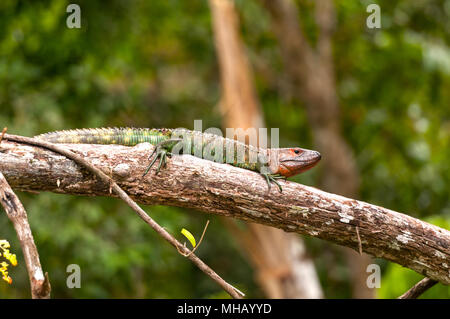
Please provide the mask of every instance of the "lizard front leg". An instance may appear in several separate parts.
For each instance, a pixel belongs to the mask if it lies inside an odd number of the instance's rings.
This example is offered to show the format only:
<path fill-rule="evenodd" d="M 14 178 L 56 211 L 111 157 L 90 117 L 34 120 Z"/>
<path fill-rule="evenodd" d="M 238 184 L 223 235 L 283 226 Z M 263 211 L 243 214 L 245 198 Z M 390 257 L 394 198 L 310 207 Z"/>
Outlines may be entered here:
<path fill-rule="evenodd" d="M 170 149 L 176 144 L 182 140 L 178 138 L 174 139 L 169 139 L 161 142 L 156 145 L 153 151 L 149 156 L 149 160 L 153 157 L 153 159 L 147 168 L 145 172 L 142 177 L 144 177 L 155 163 L 158 158 L 160 158 L 160 160 L 156 173 L 157 175 L 162 167 L 165 167 L 167 163 L 167 157 L 173 155 L 170 151 Z"/>
<path fill-rule="evenodd" d="M 268 186 L 270 192 L 271 186 L 271 182 L 275 183 L 278 187 L 281 194 L 282 191 L 282 188 L 280 184 L 277 180 L 278 179 L 282 179 L 286 180 L 286 177 L 283 176 L 279 174 L 263 173 L 259 173 L 266 179 Z"/>
<path fill-rule="evenodd" d="M 266 155 L 259 153 L 257 159 L 258 169 L 260 174 L 265 178 L 268 185 L 268 188 L 270 192 L 272 182 L 276 184 L 278 187 L 280 192 L 282 192 L 282 188 L 280 184 L 277 180 L 282 179 L 286 180 L 286 177 L 278 173 L 274 173 L 274 171 L 272 167 L 270 167 L 267 155 Z"/>

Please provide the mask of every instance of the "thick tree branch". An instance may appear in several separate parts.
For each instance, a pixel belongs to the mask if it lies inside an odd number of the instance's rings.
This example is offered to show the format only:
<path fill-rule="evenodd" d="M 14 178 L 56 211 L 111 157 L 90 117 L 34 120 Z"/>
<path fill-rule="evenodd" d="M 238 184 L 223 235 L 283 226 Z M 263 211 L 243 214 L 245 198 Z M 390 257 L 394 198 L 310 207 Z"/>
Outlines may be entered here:
<path fill-rule="evenodd" d="M 10 187 L 4 176 L 0 170 L 0 202 L 4 209 L 6 214 L 13 224 L 20 242 L 22 249 L 27 270 L 29 277 L 31 289 L 31 294 L 33 299 L 49 299 L 51 288 L 47 272 L 43 273 L 39 258 L 39 255 L 36 247 L 28 220 L 27 214 L 19 199 Z"/>
<path fill-rule="evenodd" d="M 111 174 L 114 179 L 135 200 L 144 204 L 159 204 L 193 208 L 205 212 L 246 220 L 316 237 L 358 250 L 361 241 L 362 251 L 397 263 L 444 284 L 450 284 L 449 268 L 450 252 L 450 232 L 407 215 L 360 201 L 324 192 L 314 188 L 291 182 L 282 182 L 283 194 L 273 186 L 269 192 L 264 179 L 254 172 L 189 156 L 173 156 L 166 168 L 156 176 L 153 169 L 145 178 L 141 178 L 148 162 L 147 157 L 153 148 L 150 144 L 145 143 L 132 147 L 109 145 L 65 145 L 70 149 L 84 157 L 104 172 Z M 0 167 L 12 187 L 26 191 L 50 191 L 60 193 L 96 196 L 112 196 L 107 185 L 87 171 L 64 157 L 40 148 L 4 141 L 0 145 Z"/>

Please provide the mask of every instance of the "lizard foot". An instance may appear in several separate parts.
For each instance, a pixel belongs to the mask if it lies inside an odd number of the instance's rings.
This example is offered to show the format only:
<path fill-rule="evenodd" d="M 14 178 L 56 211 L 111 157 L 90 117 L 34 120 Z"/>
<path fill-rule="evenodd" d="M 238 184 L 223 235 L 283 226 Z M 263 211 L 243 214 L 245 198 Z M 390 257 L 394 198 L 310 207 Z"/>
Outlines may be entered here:
<path fill-rule="evenodd" d="M 156 171 L 156 174 L 158 174 L 162 166 L 166 167 L 167 159 L 168 154 L 170 157 L 170 153 L 166 150 L 164 149 L 160 149 L 160 150 L 152 152 L 151 156 L 150 154 L 150 159 L 156 152 L 156 155 L 151 162 L 147 168 L 145 172 L 142 176 L 143 177 L 148 173 L 151 168 L 155 163 L 158 158 L 160 158 L 160 163 L 159 161 L 158 167 Z"/>
<path fill-rule="evenodd" d="M 160 161 L 156 172 L 157 175 L 162 167 L 165 167 L 167 163 L 167 157 L 171 155 L 171 153 L 165 148 L 170 145 L 172 146 L 180 141 L 182 140 L 178 139 L 170 139 L 161 142 L 156 145 L 153 151 L 149 156 L 149 160 L 155 155 L 153 159 L 147 168 L 145 172 L 142 177 L 144 177 L 155 163 L 158 158 L 160 158 Z"/>
<path fill-rule="evenodd" d="M 278 187 L 281 194 L 282 191 L 282 188 L 277 179 L 282 179 L 286 180 L 286 177 L 281 175 L 277 174 L 261 173 L 262 176 L 266 179 L 268 186 L 270 192 L 271 186 L 271 182 L 275 183 Z"/>

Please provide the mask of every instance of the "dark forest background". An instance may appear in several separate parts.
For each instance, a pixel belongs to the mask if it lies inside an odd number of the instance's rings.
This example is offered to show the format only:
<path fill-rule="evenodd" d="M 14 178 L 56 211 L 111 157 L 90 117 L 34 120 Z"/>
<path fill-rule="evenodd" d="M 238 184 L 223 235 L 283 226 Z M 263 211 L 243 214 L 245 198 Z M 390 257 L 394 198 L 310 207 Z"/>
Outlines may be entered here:
<path fill-rule="evenodd" d="M 193 127 L 194 120 L 202 119 L 204 128 L 224 126 L 223 80 L 210 0 L 173 1 L 116 0 L 110 1 L 80 1 L 82 29 L 67 29 L 66 24 L 68 1 L 29 1 L 1 0 L 0 5 L 0 127 L 8 127 L 8 133 L 29 136 L 60 129 L 122 126 L 145 127 Z M 333 31 L 330 36 L 331 52 L 329 70 L 333 70 L 335 94 L 339 105 L 339 133 L 350 149 L 358 178 L 356 198 L 410 215 L 450 230 L 450 1 L 335 1 L 333 9 Z M 18 193 L 27 211 L 44 270 L 49 273 L 54 298 L 206 298 L 227 297 L 226 293 L 150 229 L 119 199 L 89 198 L 43 193 L 38 194 Z M 314 104 L 307 92 L 299 95 L 299 85 L 291 73 L 303 61 L 286 59 L 273 5 L 291 4 L 303 35 L 312 48 L 318 45 L 322 35 L 315 0 L 283 1 L 235 0 L 234 5 L 239 35 L 252 73 L 251 79 L 265 127 L 280 127 L 280 146 L 321 147 L 314 118 Z M 208 218 L 212 221 L 198 255 L 228 281 L 253 298 L 268 297 L 242 244 L 219 217 L 179 208 L 156 206 L 143 209 L 181 241 L 180 228 L 186 228 L 199 237 Z M 308 255 L 315 266 L 324 298 L 350 298 L 355 296 L 351 267 L 342 248 L 313 238 L 304 237 Z M 0 281 L 0 298 L 26 298 L 30 296 L 28 278 L 14 229 L 5 214 L 0 214 L 0 239 L 8 239 L 20 265 L 10 269 L 13 285 Z M 396 298 L 422 278 L 418 273 L 376 258 L 382 270 L 382 284 L 373 297 Z M 326 189 L 327 163 L 290 180 Z M 82 284 L 80 289 L 68 289 L 66 285 L 66 266 L 75 263 L 81 266 Z M 381 9 L 381 29 L 367 29 L 367 5 L 378 2 Z M 439 283 L 425 294 L 425 298 L 450 298 L 450 288 Z"/>

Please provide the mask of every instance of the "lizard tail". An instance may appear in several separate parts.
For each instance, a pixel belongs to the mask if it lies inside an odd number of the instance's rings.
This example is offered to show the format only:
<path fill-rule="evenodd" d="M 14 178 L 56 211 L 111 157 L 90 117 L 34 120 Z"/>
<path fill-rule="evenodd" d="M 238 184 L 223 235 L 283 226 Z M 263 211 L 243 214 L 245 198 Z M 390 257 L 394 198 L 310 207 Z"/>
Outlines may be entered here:
<path fill-rule="evenodd" d="M 95 129 L 80 129 L 59 131 L 51 132 L 35 136 L 35 138 L 54 143 L 81 144 L 118 144 L 122 145 L 133 146 L 139 143 L 147 142 L 154 145 L 170 137 L 170 131 L 165 129 L 129 128 L 99 128 Z"/>

